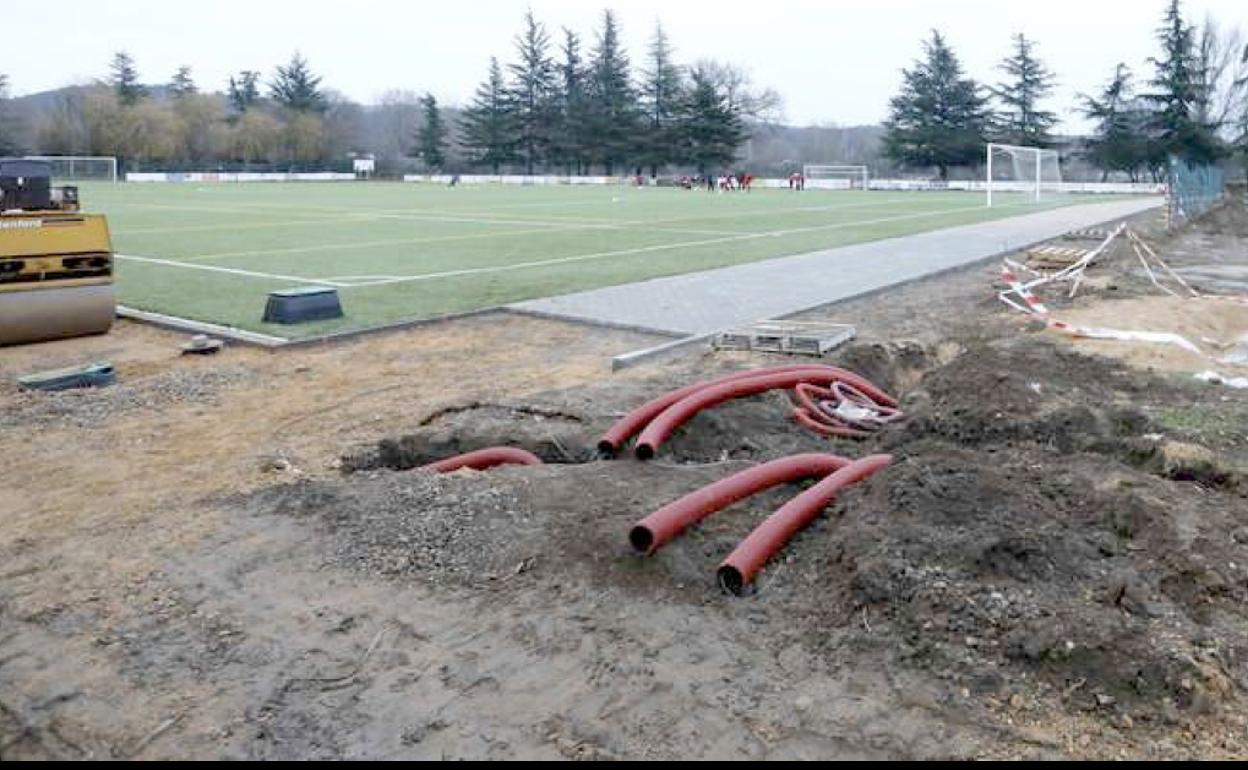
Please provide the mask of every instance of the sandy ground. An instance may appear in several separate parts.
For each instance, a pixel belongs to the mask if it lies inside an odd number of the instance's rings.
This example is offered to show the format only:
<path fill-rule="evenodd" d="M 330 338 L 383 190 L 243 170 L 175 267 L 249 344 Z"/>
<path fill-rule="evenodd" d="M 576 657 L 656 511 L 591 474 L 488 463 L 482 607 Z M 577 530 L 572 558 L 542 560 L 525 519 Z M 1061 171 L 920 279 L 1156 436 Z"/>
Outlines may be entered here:
<path fill-rule="evenodd" d="M 713 567 L 757 520 L 793 493 L 781 490 L 727 510 L 648 561 L 630 555 L 625 537 L 631 523 L 663 503 L 748 463 L 828 446 L 789 424 L 783 397 L 752 399 L 698 418 L 653 464 L 589 462 L 599 430 L 653 392 L 718 371 L 768 363 L 759 357 L 695 352 L 612 376 L 609 357 L 650 343 L 645 337 L 504 315 L 277 354 L 235 347 L 212 359 L 179 358 L 180 335 L 125 323 L 106 336 L 0 351 L 0 449 L 6 459 L 0 533 L 0 758 L 715 758 L 1238 757 L 1248 756 L 1247 682 L 1248 508 L 1244 495 L 1248 398 L 1143 360 L 1121 362 L 1034 328 L 995 301 L 992 268 L 984 266 L 821 312 L 859 325 L 864 338 L 838 359 L 902 394 L 913 419 L 897 432 L 834 452 L 893 451 L 899 464 L 849 495 L 789 548 L 745 599 L 721 596 Z M 505 441 L 527 445 L 552 465 L 437 478 L 403 470 L 431 457 Z M 104 358 L 118 365 L 118 387 L 52 396 L 17 393 L 10 383 L 17 374 Z M 1106 267 L 1113 279 L 1062 309 L 1091 315 L 1116 302 L 1155 315 L 1140 277 Z M 1242 238 L 1222 221 L 1167 245 L 1195 265 L 1242 256 Z M 1231 334 L 1233 319 L 1207 331 Z"/>

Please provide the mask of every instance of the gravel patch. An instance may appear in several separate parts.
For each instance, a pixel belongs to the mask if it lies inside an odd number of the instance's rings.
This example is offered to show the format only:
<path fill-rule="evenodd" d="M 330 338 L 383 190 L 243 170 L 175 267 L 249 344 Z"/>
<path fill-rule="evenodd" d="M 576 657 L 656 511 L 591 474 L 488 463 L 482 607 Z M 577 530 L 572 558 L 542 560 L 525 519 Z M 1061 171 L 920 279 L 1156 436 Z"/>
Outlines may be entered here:
<path fill-rule="evenodd" d="M 216 404 L 218 395 L 221 391 L 257 381 L 257 374 L 247 367 L 234 366 L 200 371 L 172 371 L 101 389 L 89 389 L 49 393 L 15 391 L 3 399 L 4 404 L 0 416 L 0 431 L 61 426 L 87 428 L 98 427 L 119 416 L 139 411 L 153 411 L 184 403 Z"/>

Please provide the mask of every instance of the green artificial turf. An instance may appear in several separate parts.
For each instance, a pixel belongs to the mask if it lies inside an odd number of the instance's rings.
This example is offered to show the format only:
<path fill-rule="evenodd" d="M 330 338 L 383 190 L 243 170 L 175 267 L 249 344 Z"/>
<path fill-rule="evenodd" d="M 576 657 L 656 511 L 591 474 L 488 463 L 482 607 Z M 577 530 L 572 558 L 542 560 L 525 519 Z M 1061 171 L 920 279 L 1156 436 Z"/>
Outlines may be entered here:
<path fill-rule="evenodd" d="M 484 308 L 505 303 L 702 270 L 1019 215 L 1063 203 L 1033 204 L 1020 194 L 988 210 L 982 194 L 958 192 L 764 191 L 722 194 L 661 188 L 597 187 L 444 186 L 388 183 L 256 183 L 248 184 L 83 184 L 84 209 L 108 215 L 118 259 L 117 275 L 121 301 L 134 308 L 288 337 L 299 337 Z M 267 292 L 319 282 L 338 287 L 347 317 L 338 321 L 287 327 L 260 322 Z"/>

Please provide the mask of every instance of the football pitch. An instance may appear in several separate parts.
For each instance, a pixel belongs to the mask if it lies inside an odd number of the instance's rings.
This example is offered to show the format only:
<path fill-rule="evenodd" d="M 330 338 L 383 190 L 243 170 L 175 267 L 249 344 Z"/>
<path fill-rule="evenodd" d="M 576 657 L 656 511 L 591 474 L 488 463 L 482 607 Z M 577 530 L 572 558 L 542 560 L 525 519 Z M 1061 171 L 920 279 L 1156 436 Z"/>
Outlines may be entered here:
<path fill-rule="evenodd" d="M 255 184 L 83 184 L 84 210 L 108 214 L 117 258 L 117 280 L 121 303 L 132 308 L 291 338 L 304 337 L 475 310 L 524 300 L 773 258 L 1014 216 L 1074 202 L 1067 198 L 1038 204 L 1019 194 L 987 209 L 983 194 L 959 192 L 763 191 L 724 194 L 664 188 L 596 187 L 444 186 L 390 183 L 259 183 Z M 264 324 L 261 319 L 268 291 L 319 286 L 338 289 L 346 318 L 292 327 Z"/>

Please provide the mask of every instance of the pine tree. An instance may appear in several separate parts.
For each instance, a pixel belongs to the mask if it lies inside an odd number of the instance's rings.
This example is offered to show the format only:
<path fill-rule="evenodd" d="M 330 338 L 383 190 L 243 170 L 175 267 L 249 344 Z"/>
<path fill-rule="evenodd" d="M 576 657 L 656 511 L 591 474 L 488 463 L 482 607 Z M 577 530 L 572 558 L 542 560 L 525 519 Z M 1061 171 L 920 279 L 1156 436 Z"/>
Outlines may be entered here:
<path fill-rule="evenodd" d="M 1147 118 L 1133 94 L 1133 75 L 1125 64 L 1119 63 L 1111 79 L 1096 97 L 1082 96 L 1082 114 L 1096 125 L 1085 154 L 1091 164 L 1102 171 L 1102 181 L 1106 181 L 1111 172 L 1127 173 L 1133 182 L 1137 180 L 1141 169 L 1148 165 L 1148 157 L 1145 122 Z"/>
<path fill-rule="evenodd" d="M 302 113 L 312 112 L 323 113 L 328 109 L 328 103 L 320 87 L 322 78 L 313 74 L 307 60 L 297 51 L 286 66 L 279 66 L 274 79 L 270 86 L 270 94 L 274 101 L 292 111 Z"/>
<path fill-rule="evenodd" d="M 260 100 L 259 88 L 260 75 L 257 71 L 245 70 L 240 72 L 238 77 L 230 76 L 228 86 L 228 97 L 231 106 L 238 115 L 244 114 Z"/>
<path fill-rule="evenodd" d="M 1058 121 L 1056 113 L 1040 109 L 1040 103 L 1053 92 L 1056 79 L 1054 75 L 1034 53 L 1034 43 L 1020 33 L 1014 37 L 1015 47 L 1014 53 L 999 65 L 1010 78 L 992 91 L 1004 108 L 1000 116 L 1000 138 L 1006 143 L 1035 147 L 1047 147 L 1052 144 L 1051 131 Z"/>
<path fill-rule="evenodd" d="M 461 121 L 463 136 L 463 146 L 473 151 L 476 164 L 489 166 L 494 174 L 498 174 L 504 165 L 514 160 L 517 137 L 514 108 L 504 78 L 502 69 L 497 60 L 492 57 L 488 79 L 477 89 L 473 102 L 464 111 Z"/>
<path fill-rule="evenodd" d="M 416 137 L 416 154 L 421 157 L 428 169 L 439 170 L 446 164 L 447 128 L 443 120 L 436 98 L 431 94 L 427 94 L 421 101 L 423 121 Z"/>
<path fill-rule="evenodd" d="M 535 19 L 530 9 L 525 15 L 525 30 L 516 38 L 515 45 L 519 60 L 508 67 L 513 79 L 510 92 L 518 135 L 517 149 L 526 174 L 533 174 L 536 166 L 548 156 L 553 140 L 557 102 L 557 85 L 555 65 L 549 55 L 550 39 L 545 27 Z"/>
<path fill-rule="evenodd" d="M 657 23 L 648 54 L 647 66 L 643 73 L 643 81 L 641 89 L 645 126 L 641 144 L 641 161 L 649 166 L 651 178 L 657 177 L 660 168 L 676 160 L 674 149 L 675 142 L 674 125 L 680 103 L 684 96 L 684 72 L 674 61 L 673 50 L 661 25 Z"/>
<path fill-rule="evenodd" d="M 184 65 L 179 68 L 174 75 L 171 80 L 168 87 L 171 94 L 174 98 L 182 98 L 196 94 L 198 90 L 192 76 L 192 68 Z"/>
<path fill-rule="evenodd" d="M 589 139 L 589 108 L 587 92 L 587 73 L 580 51 L 580 38 L 575 32 L 564 28 L 564 42 L 561 48 L 562 60 L 559 66 L 560 89 L 557 122 L 552 152 L 557 162 L 563 166 L 569 175 L 585 173 L 587 161 L 587 146 Z"/>
<path fill-rule="evenodd" d="M 618 24 L 612 11 L 605 10 L 592 59 L 588 91 L 589 99 L 588 128 L 593 141 L 590 148 L 591 156 L 602 165 L 606 174 L 611 176 L 619 165 L 626 162 L 635 154 L 639 112 L 637 97 L 631 81 L 629 60 L 620 40 Z"/>
<path fill-rule="evenodd" d="M 1183 18 L 1180 0 L 1171 0 L 1166 10 L 1163 26 L 1156 32 L 1163 51 L 1160 58 L 1149 58 L 1155 69 L 1154 78 L 1148 82 L 1153 91 L 1143 97 L 1154 108 L 1151 123 L 1152 138 L 1160 152 L 1198 163 L 1212 163 L 1222 154 L 1222 148 L 1213 128 L 1198 120 L 1201 105 L 1208 98 L 1204 91 L 1203 79 L 1195 46 L 1195 31 Z"/>
<path fill-rule="evenodd" d="M 890 101 L 890 117 L 885 123 L 885 153 L 900 164 L 917 167 L 936 167 L 942 180 L 947 180 L 949 167 L 974 164 L 982 157 L 990 117 L 986 99 L 977 83 L 964 75 L 959 61 L 938 31 L 933 31 L 932 38 L 924 43 L 925 59 L 904 70 L 902 91 Z"/>
<path fill-rule="evenodd" d="M 747 137 L 747 132 L 739 111 L 731 104 L 728 96 L 716 83 L 714 75 L 704 67 L 695 67 L 690 74 L 691 83 L 687 94 L 682 101 L 676 133 L 681 160 L 695 167 L 700 174 L 720 171 L 735 160 L 738 149 Z"/>
<path fill-rule="evenodd" d="M 115 54 L 111 63 L 109 83 L 113 88 L 119 100 L 123 105 L 132 106 L 147 95 L 147 90 L 140 82 L 133 58 L 126 51 L 120 51 Z"/>

